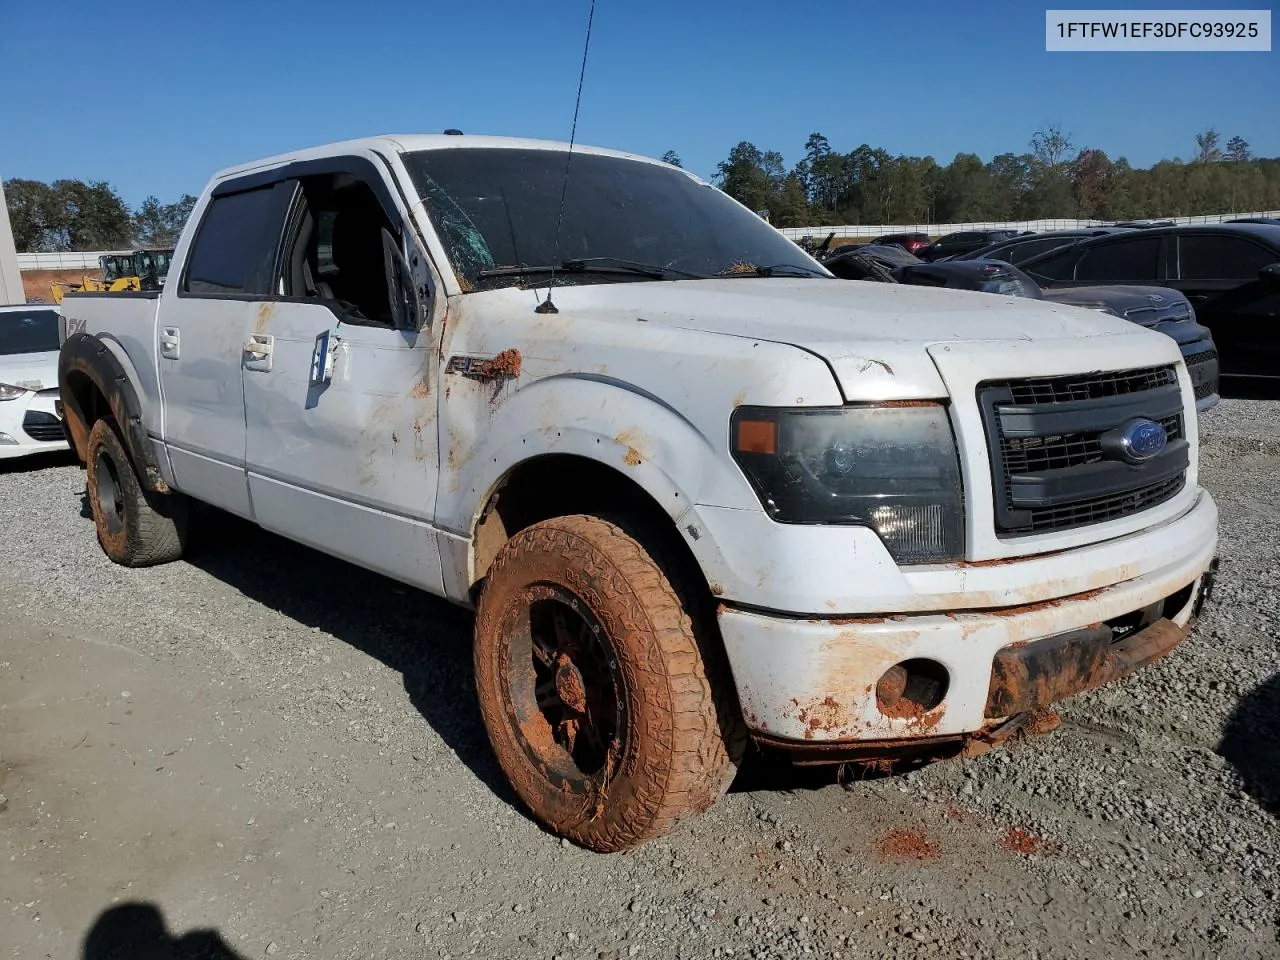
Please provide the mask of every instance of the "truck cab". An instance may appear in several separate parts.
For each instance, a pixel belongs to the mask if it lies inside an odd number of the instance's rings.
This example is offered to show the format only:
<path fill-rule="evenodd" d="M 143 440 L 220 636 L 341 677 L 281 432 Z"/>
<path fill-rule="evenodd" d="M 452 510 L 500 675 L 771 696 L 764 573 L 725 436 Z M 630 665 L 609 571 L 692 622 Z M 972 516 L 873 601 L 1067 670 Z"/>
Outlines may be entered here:
<path fill-rule="evenodd" d="M 1170 651 L 1186 634 L 1212 579 L 1218 512 L 1198 482 L 1197 421 L 1192 381 L 1172 340 L 1093 310 L 977 293 L 841 281 L 753 213 L 689 172 L 637 155 L 540 141 L 419 135 L 342 142 L 217 173 L 196 202 L 162 290 L 64 298 L 59 380 L 69 438 L 85 466 L 99 543 L 115 562 L 138 566 L 178 559 L 187 540 L 186 504 L 200 500 L 290 538 L 474 609 L 476 689 L 497 759 L 522 800 L 551 829 L 593 850 L 618 850 L 663 834 L 726 790 L 751 741 L 808 760 L 882 762 L 907 755 L 940 758 L 991 747 L 1069 695 L 1118 678 Z"/>

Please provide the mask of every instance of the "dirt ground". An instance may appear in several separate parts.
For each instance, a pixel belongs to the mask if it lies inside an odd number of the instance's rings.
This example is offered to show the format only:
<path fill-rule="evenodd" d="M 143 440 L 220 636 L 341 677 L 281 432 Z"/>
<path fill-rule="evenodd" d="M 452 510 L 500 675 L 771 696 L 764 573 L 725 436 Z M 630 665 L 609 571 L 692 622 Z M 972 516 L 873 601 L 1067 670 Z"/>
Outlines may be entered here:
<path fill-rule="evenodd" d="M 78 284 L 87 276 L 96 279 L 101 279 L 101 271 L 96 270 L 25 270 L 21 272 L 24 294 L 29 302 L 37 300 L 52 303 L 51 283 L 57 281 Z"/>
<path fill-rule="evenodd" d="M 608 958 L 635 957 L 1275 957 L 1280 955 L 1280 599 L 1276 493 L 1280 444 L 1246 435 L 1206 444 L 1204 480 L 1223 510 L 1223 571 L 1217 597 L 1189 640 L 1165 661 L 1121 683 L 1067 703 L 1059 731 L 976 759 L 943 763 L 908 775 L 835 781 L 833 773 L 757 765 L 710 814 L 633 853 L 600 857 L 563 844 L 526 818 L 490 756 L 473 695 L 466 613 L 222 516 L 204 517 L 187 560 L 138 572 L 110 565 L 93 540 L 81 470 L 62 458 L 0 468 L 0 831 L 0 958 L 110 958 L 399 957 Z"/>

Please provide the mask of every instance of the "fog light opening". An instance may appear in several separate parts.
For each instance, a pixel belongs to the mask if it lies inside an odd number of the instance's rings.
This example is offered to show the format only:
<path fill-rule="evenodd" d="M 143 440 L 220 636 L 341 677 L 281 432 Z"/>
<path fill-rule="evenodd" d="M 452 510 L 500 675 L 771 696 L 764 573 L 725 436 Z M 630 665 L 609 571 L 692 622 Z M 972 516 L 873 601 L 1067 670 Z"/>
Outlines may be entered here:
<path fill-rule="evenodd" d="M 949 685 L 949 672 L 938 662 L 925 659 L 912 659 L 894 665 L 881 677 L 876 687 L 877 706 L 883 715 L 893 718 L 917 718 L 938 707 L 945 698 Z"/>

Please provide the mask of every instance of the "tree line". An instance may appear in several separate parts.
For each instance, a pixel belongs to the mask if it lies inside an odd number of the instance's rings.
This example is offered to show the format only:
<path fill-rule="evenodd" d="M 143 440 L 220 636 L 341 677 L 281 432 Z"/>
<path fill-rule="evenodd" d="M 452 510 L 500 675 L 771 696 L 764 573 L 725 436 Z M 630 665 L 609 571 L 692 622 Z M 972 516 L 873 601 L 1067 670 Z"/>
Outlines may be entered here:
<path fill-rule="evenodd" d="M 753 210 L 768 210 L 771 222 L 780 227 L 849 224 L 913 224 L 1071 218 L 1110 220 L 1184 216 L 1280 208 L 1280 158 L 1255 159 L 1246 140 L 1236 135 L 1223 144 L 1215 128 L 1195 136 L 1196 151 L 1189 161 L 1163 160 L 1148 168 L 1134 168 L 1122 157 L 1112 160 L 1102 149 L 1075 146 L 1069 134 L 1054 125 L 1035 132 L 1025 153 L 1003 153 L 986 162 L 973 153 L 959 153 L 945 166 L 931 157 L 898 155 L 864 144 L 845 154 L 834 150 L 825 136 L 816 132 L 806 140 L 804 157 L 788 170 L 780 153 L 743 141 L 717 166 L 716 185 Z M 673 153 L 664 160 L 680 162 Z"/>
<path fill-rule="evenodd" d="M 1280 209 L 1280 158 L 1254 158 L 1248 143 L 1236 135 L 1223 144 L 1215 128 L 1196 135 L 1192 158 L 1160 161 L 1149 168 L 1134 168 L 1122 157 L 1113 160 L 1100 148 L 1076 148 L 1070 136 L 1054 125 L 1035 132 L 1024 154 L 1003 153 L 986 162 L 974 153 L 960 153 L 944 166 L 931 157 L 898 155 L 864 144 L 848 153 L 838 153 L 820 132 L 808 137 L 803 158 L 788 171 L 781 154 L 741 141 L 717 167 L 716 184 L 753 210 L 768 210 L 771 222 L 780 227 L 849 224 L 982 222 L 1058 218 L 1114 220 Z M 21 252 L 80 251 L 173 245 L 197 199 L 187 193 L 171 204 L 149 195 L 137 210 L 131 210 L 110 184 L 102 181 L 10 179 L 4 185 L 16 247 Z M 681 159 L 669 150 L 662 159 L 679 167 Z"/>
<path fill-rule="evenodd" d="M 173 246 L 197 199 L 186 193 L 173 203 L 162 203 L 154 196 L 148 196 L 136 210 L 131 210 L 111 185 L 104 181 L 58 180 L 52 183 L 16 178 L 3 183 L 16 248 L 20 252 L 85 251 Z"/>

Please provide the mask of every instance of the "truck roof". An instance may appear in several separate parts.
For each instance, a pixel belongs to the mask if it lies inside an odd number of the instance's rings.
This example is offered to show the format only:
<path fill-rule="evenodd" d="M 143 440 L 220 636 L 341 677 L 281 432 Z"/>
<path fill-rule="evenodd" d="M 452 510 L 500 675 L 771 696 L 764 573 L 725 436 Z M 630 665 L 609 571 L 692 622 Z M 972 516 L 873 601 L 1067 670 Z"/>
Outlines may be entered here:
<path fill-rule="evenodd" d="M 484 135 L 453 134 L 390 134 L 336 142 L 304 148 L 220 170 L 212 177 L 215 181 L 265 168 L 279 166 L 289 162 L 322 158 L 359 149 L 401 153 L 429 150 L 489 148 L 526 149 L 564 151 L 569 148 L 568 142 Z M 573 152 L 616 157 L 667 166 L 663 161 L 644 155 L 574 143 Z M 696 179 L 692 173 L 682 171 Z"/>

